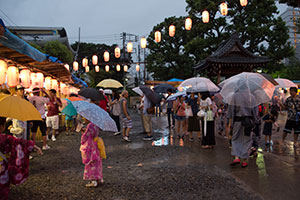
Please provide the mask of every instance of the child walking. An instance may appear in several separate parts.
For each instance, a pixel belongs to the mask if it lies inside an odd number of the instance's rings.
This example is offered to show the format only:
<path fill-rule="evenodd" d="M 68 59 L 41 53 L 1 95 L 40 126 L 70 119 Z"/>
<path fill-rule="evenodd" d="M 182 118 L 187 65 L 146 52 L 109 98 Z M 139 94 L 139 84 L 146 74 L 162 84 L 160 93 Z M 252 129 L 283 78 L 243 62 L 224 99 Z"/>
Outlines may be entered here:
<path fill-rule="evenodd" d="M 263 129 L 263 133 L 265 136 L 265 142 L 266 146 L 269 146 L 271 144 L 272 128 L 274 122 L 275 124 L 275 120 L 276 114 L 274 111 L 272 111 L 270 112 L 263 117 L 263 121 L 265 122 L 264 125 Z"/>
<path fill-rule="evenodd" d="M 98 137 L 99 129 L 97 126 L 90 122 L 86 120 L 89 123 L 86 128 L 81 137 L 81 144 L 80 148 L 82 159 L 83 164 L 85 165 L 83 177 L 84 180 L 88 180 L 90 182 L 85 186 L 88 187 L 96 187 L 101 183 L 103 183 L 102 164 L 102 159 L 101 159 L 99 150 L 97 146 L 97 142 L 94 141 L 95 138 Z"/>

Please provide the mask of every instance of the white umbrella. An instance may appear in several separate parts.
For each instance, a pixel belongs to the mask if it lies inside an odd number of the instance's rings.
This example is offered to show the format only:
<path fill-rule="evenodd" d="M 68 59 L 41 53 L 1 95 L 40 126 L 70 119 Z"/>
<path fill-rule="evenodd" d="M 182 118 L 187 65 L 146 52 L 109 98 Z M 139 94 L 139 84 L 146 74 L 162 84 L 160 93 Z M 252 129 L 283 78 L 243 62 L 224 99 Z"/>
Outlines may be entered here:
<path fill-rule="evenodd" d="M 202 77 L 195 77 L 188 79 L 184 81 L 178 86 L 178 90 L 181 91 L 188 89 L 194 92 L 218 92 L 220 89 L 209 79 Z"/>
<path fill-rule="evenodd" d="M 243 72 L 228 79 L 223 85 L 222 89 L 220 93 L 223 98 L 224 102 L 230 104 L 228 105 L 233 105 L 252 108 L 266 102 L 270 101 L 273 95 L 275 88 L 275 86 L 264 77 L 262 75 L 255 73 Z"/>
<path fill-rule="evenodd" d="M 132 90 L 141 96 L 143 96 L 144 95 L 142 91 L 139 87 L 136 87 L 132 89 Z"/>
<path fill-rule="evenodd" d="M 168 101 L 172 101 L 176 100 L 177 97 L 182 96 L 187 96 L 187 93 L 184 91 L 180 92 L 178 92 L 170 96 L 165 100 Z"/>
<path fill-rule="evenodd" d="M 277 85 L 277 87 L 282 88 L 284 88 L 297 87 L 297 85 L 291 81 L 287 79 L 282 78 L 278 78 L 274 80 L 280 85 Z"/>

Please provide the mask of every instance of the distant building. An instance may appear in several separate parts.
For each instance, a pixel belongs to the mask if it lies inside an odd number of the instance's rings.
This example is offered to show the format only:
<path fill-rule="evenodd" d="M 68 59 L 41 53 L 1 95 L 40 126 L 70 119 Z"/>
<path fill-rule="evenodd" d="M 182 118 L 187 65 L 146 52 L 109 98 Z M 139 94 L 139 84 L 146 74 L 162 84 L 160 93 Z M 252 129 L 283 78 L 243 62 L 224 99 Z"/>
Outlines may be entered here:
<path fill-rule="evenodd" d="M 286 23 L 286 25 L 289 29 L 289 37 L 290 37 L 288 41 L 289 42 L 295 47 L 295 56 L 300 62 L 300 34 L 297 29 L 296 26 L 297 21 L 300 19 L 300 8 L 298 8 L 288 7 L 286 11 L 281 14 L 280 16 Z M 288 63 L 287 59 L 284 63 Z"/>
<path fill-rule="evenodd" d="M 34 43 L 40 46 L 44 46 L 46 42 L 53 41 L 58 41 L 63 44 L 66 45 L 69 50 L 74 54 L 75 54 L 74 50 L 72 48 L 69 43 L 66 31 L 63 27 L 39 27 L 19 26 L 7 26 L 8 29 L 13 33 L 18 36 L 22 39 L 29 43 Z"/>

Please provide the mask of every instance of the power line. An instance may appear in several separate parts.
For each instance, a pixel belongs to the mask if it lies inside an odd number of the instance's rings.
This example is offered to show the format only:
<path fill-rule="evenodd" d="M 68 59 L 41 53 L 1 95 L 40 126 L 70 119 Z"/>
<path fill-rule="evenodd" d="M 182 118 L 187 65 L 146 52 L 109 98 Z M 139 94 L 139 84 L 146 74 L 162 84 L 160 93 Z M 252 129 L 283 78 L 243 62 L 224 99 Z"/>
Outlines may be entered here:
<path fill-rule="evenodd" d="M 15 26 L 19 26 L 11 19 L 10 18 L 7 14 L 6 16 L 6 13 L 0 9 L 1 12 L 5 15 L 8 20 L 12 22 Z"/>

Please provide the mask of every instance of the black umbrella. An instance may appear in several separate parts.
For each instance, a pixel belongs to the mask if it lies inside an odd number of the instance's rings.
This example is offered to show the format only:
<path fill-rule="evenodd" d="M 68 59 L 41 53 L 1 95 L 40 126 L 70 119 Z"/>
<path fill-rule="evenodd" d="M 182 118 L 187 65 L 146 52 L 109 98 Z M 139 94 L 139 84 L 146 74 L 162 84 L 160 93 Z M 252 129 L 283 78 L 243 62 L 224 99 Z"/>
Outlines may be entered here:
<path fill-rule="evenodd" d="M 155 85 L 154 87 L 154 91 L 157 93 L 167 93 L 168 90 L 171 90 L 172 93 L 175 93 L 176 92 L 176 88 L 174 86 L 167 84 L 158 84 L 160 85 Z"/>
<path fill-rule="evenodd" d="M 92 101 L 96 101 L 105 100 L 105 98 L 103 94 L 101 92 L 94 88 L 84 88 L 80 90 L 78 94 L 84 97 L 91 99 Z"/>
<path fill-rule="evenodd" d="M 263 76 L 274 85 L 277 86 L 275 85 L 279 85 L 277 81 L 270 75 L 269 74 L 261 73 L 262 77 Z"/>
<path fill-rule="evenodd" d="M 160 103 L 160 99 L 159 95 L 149 88 L 148 86 L 143 85 L 139 87 L 147 98 L 154 104 L 158 104 Z"/>

